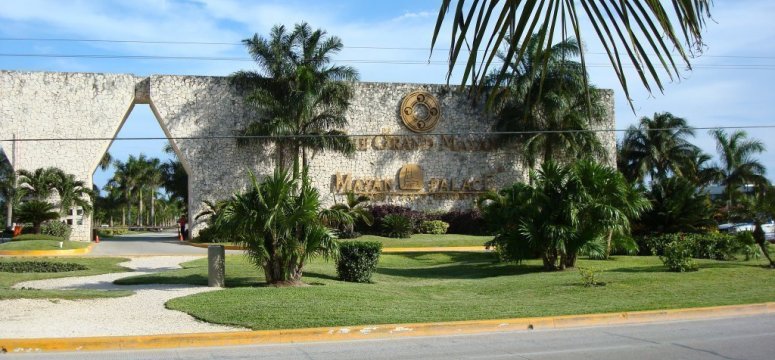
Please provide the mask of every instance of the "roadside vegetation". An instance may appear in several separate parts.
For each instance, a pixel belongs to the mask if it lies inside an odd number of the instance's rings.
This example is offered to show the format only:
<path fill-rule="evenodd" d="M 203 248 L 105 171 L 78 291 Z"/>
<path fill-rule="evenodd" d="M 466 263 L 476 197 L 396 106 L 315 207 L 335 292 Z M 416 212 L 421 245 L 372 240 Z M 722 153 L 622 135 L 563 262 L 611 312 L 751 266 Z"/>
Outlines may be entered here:
<path fill-rule="evenodd" d="M 1 257 L 0 262 L 0 300 L 29 298 L 64 299 L 82 299 L 108 297 L 118 297 L 131 295 L 132 291 L 125 290 L 112 291 L 90 290 L 47 290 L 25 289 L 12 289 L 11 286 L 18 283 L 28 281 L 67 277 L 86 276 L 128 271 L 128 269 L 117 265 L 128 260 L 123 258 L 83 258 L 79 257 L 57 258 Z M 79 269 L 85 266 L 85 270 L 66 271 L 75 267 L 66 264 L 76 264 Z M 23 270 L 23 272 L 14 272 L 17 270 Z M 51 272 L 52 269 L 57 271 Z"/>

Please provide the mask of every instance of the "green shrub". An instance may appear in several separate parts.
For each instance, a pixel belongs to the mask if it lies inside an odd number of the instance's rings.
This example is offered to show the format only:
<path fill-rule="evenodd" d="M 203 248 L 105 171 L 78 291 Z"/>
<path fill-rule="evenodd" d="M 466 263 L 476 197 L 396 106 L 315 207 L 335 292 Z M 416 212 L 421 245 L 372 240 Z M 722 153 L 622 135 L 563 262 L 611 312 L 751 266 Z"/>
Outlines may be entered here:
<path fill-rule="evenodd" d="M 59 237 L 65 240 L 69 240 L 72 232 L 72 228 L 65 223 L 57 221 L 50 221 L 45 223 L 41 227 L 41 234 L 49 235 Z"/>
<path fill-rule="evenodd" d="M 21 261 L 17 262 L 0 262 L 0 272 L 23 273 L 51 273 L 75 271 L 85 270 L 89 269 L 86 266 L 74 263 L 64 263 L 45 261 Z"/>
<path fill-rule="evenodd" d="M 444 221 L 438 220 L 434 220 L 430 221 L 424 221 L 420 224 L 419 229 L 421 233 L 426 234 L 443 234 L 447 233 L 447 231 L 450 225 Z"/>
<path fill-rule="evenodd" d="M 694 258 L 721 260 L 734 260 L 737 253 L 745 252 L 745 246 L 738 237 L 732 235 L 719 233 L 695 234 L 687 234 L 675 233 L 673 234 L 663 234 L 645 237 L 644 242 L 652 254 L 660 256 L 664 255 L 664 249 L 669 243 L 676 242 L 683 243 L 691 253 Z"/>
<path fill-rule="evenodd" d="M 344 281 L 362 283 L 371 282 L 371 276 L 377 265 L 381 253 L 382 245 L 380 242 L 343 241 L 339 243 L 339 256 L 337 259 L 337 273 L 339 278 Z"/>
<path fill-rule="evenodd" d="M 601 271 L 597 269 L 594 269 L 582 267 L 577 267 L 579 271 L 581 277 L 582 283 L 585 287 L 589 287 L 604 286 L 606 283 L 599 281 L 598 275 Z"/>
<path fill-rule="evenodd" d="M 213 227 L 208 227 L 201 230 L 197 236 L 193 240 L 193 242 L 200 243 L 214 243 L 221 242 L 221 238 L 214 229 Z"/>
<path fill-rule="evenodd" d="M 740 252 L 742 252 L 745 256 L 746 261 L 753 259 L 758 259 L 761 254 L 761 249 L 756 243 L 755 239 L 751 231 L 744 231 L 736 234 L 735 237 L 738 243 L 741 248 Z"/>
<path fill-rule="evenodd" d="M 670 271 L 681 272 L 694 271 L 698 270 L 698 265 L 693 259 L 693 249 L 687 241 L 673 241 L 666 244 L 663 249 L 663 254 L 660 258 L 665 266 L 667 266 Z"/>
<path fill-rule="evenodd" d="M 382 219 L 383 233 L 385 236 L 393 238 L 409 238 L 413 231 L 413 226 L 412 222 L 408 217 L 396 214 L 389 214 Z"/>
<path fill-rule="evenodd" d="M 37 240 L 45 240 L 64 241 L 64 239 L 60 237 L 50 235 L 40 234 L 22 234 L 11 239 L 14 241 Z"/>

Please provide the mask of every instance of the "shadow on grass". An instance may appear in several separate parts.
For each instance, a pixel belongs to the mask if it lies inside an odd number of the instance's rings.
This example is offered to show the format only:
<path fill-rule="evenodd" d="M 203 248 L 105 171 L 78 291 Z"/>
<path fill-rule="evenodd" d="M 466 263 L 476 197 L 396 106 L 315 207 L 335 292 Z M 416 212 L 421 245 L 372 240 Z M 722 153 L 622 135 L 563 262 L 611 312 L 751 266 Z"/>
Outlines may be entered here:
<path fill-rule="evenodd" d="M 698 263 L 700 271 L 704 269 L 722 269 L 741 268 L 752 267 L 756 268 L 761 267 L 760 264 L 753 263 L 747 264 L 736 262 L 726 262 L 722 261 L 704 262 L 709 260 L 695 259 L 702 261 Z M 604 271 L 610 272 L 633 273 L 655 273 L 662 272 L 666 273 L 670 272 L 666 266 L 660 265 L 656 265 L 652 266 L 626 267 L 609 269 Z"/>
<path fill-rule="evenodd" d="M 422 268 L 394 268 L 378 267 L 374 272 L 384 275 L 415 278 L 438 279 L 478 279 L 505 276 L 521 275 L 542 272 L 543 268 L 537 265 L 489 264 L 474 263 L 468 264 L 464 264 L 451 265 Z"/>

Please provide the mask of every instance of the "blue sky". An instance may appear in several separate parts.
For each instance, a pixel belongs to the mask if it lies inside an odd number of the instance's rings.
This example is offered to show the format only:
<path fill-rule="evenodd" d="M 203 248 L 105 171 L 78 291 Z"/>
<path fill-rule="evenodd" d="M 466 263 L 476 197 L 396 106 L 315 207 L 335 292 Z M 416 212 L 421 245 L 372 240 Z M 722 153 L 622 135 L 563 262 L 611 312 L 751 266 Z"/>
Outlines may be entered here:
<path fill-rule="evenodd" d="M 98 54 L 229 57 L 246 58 L 246 52 L 238 42 L 254 33 L 267 34 L 272 25 L 305 21 L 343 39 L 346 49 L 334 60 L 357 67 L 363 81 L 442 83 L 446 82 L 446 50 L 437 50 L 430 59 L 433 63 L 402 65 L 367 62 L 390 60 L 424 61 L 429 59 L 429 47 L 439 1 L 287 1 L 209 0 L 62 1 L 50 0 L 28 0 L 0 2 L 0 38 L 47 38 L 217 42 L 234 45 L 200 45 L 0 40 L 1 54 Z M 775 81 L 775 24 L 770 18 L 775 12 L 775 2 L 768 0 L 715 1 L 713 17 L 704 36 L 706 43 L 702 56 L 693 60 L 694 70 L 684 72 L 681 80 L 667 84 L 665 92 L 650 95 L 631 77 L 635 113 L 629 108 L 610 67 L 590 67 L 591 81 L 599 87 L 615 89 L 617 128 L 624 128 L 645 116 L 664 111 L 686 118 L 691 125 L 701 127 L 775 124 L 775 101 L 771 87 Z M 227 75 L 237 70 L 254 68 L 250 61 L 147 60 L 13 57 L 0 56 L 0 69 L 34 71 L 73 71 L 154 74 Z M 136 106 L 119 136 L 164 136 L 147 106 Z M 111 151 L 118 159 L 141 152 L 163 158 L 163 141 L 150 142 L 115 142 Z M 608 63 L 588 30 L 586 47 L 591 65 Z M 775 152 L 775 128 L 748 131 Z M 715 154 L 714 144 L 705 131 L 698 131 L 695 143 L 711 154 Z M 769 152 L 761 157 L 765 165 L 775 174 L 775 160 Z M 97 172 L 94 182 L 102 186 L 109 175 Z M 443 32 L 440 48 L 445 48 L 449 32 Z M 453 82 L 460 78 L 454 73 Z"/>

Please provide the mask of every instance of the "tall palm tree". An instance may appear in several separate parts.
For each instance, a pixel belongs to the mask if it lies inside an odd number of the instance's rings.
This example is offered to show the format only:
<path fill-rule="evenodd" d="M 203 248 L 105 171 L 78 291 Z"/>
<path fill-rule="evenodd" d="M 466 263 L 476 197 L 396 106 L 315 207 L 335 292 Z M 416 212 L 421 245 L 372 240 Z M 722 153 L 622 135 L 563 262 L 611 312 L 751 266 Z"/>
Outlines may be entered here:
<path fill-rule="evenodd" d="M 688 127 L 686 120 L 666 112 L 664 113 L 655 113 L 653 118 L 645 117 L 641 118 L 637 127 L 630 126 L 624 136 L 620 152 L 626 173 L 632 174 L 638 182 L 642 182 L 647 175 L 653 180 L 661 180 L 666 178 L 671 174 L 682 175 L 683 166 L 696 154 L 697 148 L 686 139 L 694 136 L 694 130 Z"/>
<path fill-rule="evenodd" d="M 126 162 L 119 160 L 114 161 L 115 172 L 112 178 L 109 182 L 110 186 L 120 188 L 124 195 L 126 209 L 122 215 L 122 225 L 125 226 L 129 223 L 131 223 L 131 213 L 132 195 L 138 190 L 139 184 L 142 174 L 138 159 L 131 154 Z M 137 217 L 139 220 L 139 211 Z"/>
<path fill-rule="evenodd" d="M 163 174 L 163 186 L 166 192 L 172 196 L 181 200 L 184 204 L 188 204 L 188 176 L 181 162 L 175 159 L 171 159 L 159 166 Z"/>
<path fill-rule="evenodd" d="M 159 189 L 164 183 L 164 175 L 161 166 L 161 161 L 157 158 L 152 158 L 147 160 L 146 166 L 146 170 L 143 182 L 149 191 L 150 199 L 150 211 L 148 224 L 154 226 L 156 225 L 155 212 L 156 197 Z"/>
<path fill-rule="evenodd" d="M 98 165 L 99 168 L 104 171 L 108 170 L 113 163 L 114 159 L 112 155 L 110 152 L 106 152 L 101 159 Z"/>
<path fill-rule="evenodd" d="M 765 146 L 760 140 L 754 139 L 749 139 L 747 133 L 741 129 L 728 134 L 724 129 L 716 129 L 709 132 L 716 142 L 717 146 L 717 150 L 720 160 L 719 170 L 721 175 L 722 183 L 726 188 L 726 192 L 728 196 L 729 202 L 727 207 L 729 212 L 734 204 L 734 198 L 733 194 L 737 192 L 740 187 L 749 184 L 760 186 L 765 185 L 769 183 L 765 176 L 766 169 L 754 156 L 765 151 Z"/>
<path fill-rule="evenodd" d="M 53 194 L 55 183 L 61 170 L 53 167 L 47 168 L 39 168 L 33 171 L 21 170 L 18 171 L 18 178 L 19 186 L 24 187 L 26 193 L 33 198 L 39 200 L 44 200 Z"/>
<path fill-rule="evenodd" d="M 630 99 L 625 70 L 626 66 L 633 66 L 645 88 L 650 92 L 653 86 L 663 91 L 663 79 L 666 74 L 671 80 L 679 76 L 681 65 L 676 60 L 682 61 L 686 67 L 690 68 L 690 53 L 694 48 L 701 52 L 703 48 L 702 34 L 706 18 L 710 18 L 712 0 L 680 1 L 558 1 L 529 0 L 519 1 L 483 1 L 466 4 L 465 0 L 442 0 L 430 47 L 435 48 L 444 20 L 451 19 L 451 32 L 449 58 L 448 81 L 457 64 L 465 64 L 461 84 L 471 83 L 473 92 L 478 95 L 485 83 L 485 79 L 499 49 L 507 48 L 507 58 L 515 57 L 518 63 L 526 55 L 524 46 L 535 31 L 546 34 L 540 43 L 544 50 L 550 48 L 556 35 L 565 38 L 570 34 L 583 43 L 581 22 L 590 22 L 600 44 L 605 51 L 623 89 L 626 98 Z M 505 63 L 496 71 L 503 76 L 514 70 Z M 586 67 L 586 60 L 582 52 L 581 62 Z M 454 13 L 448 14 L 449 8 L 454 8 Z M 497 86 L 490 91 L 497 91 Z"/>
<path fill-rule="evenodd" d="M 58 194 L 60 199 L 60 214 L 65 215 L 69 214 L 73 207 L 79 207 L 83 209 L 84 215 L 88 215 L 93 208 L 92 202 L 95 196 L 94 192 L 82 181 L 76 180 L 74 175 L 60 171 L 56 173 L 56 178 L 53 184 L 54 188 Z"/>
<path fill-rule="evenodd" d="M 331 230 L 321 223 L 318 213 L 320 209 L 319 193 L 309 182 L 307 177 L 303 176 L 301 183 L 288 176 L 287 172 L 276 168 L 273 176 L 269 176 L 259 183 L 251 173 L 251 186 L 248 191 L 234 194 L 217 213 L 214 222 L 214 230 L 225 237 L 230 238 L 246 247 L 247 254 L 254 264 L 263 269 L 267 283 L 275 285 L 300 285 L 304 267 L 311 257 L 318 255 L 329 256 L 336 248 L 335 237 Z"/>
<path fill-rule="evenodd" d="M 351 155 L 355 149 L 354 145 L 342 130 L 347 124 L 345 113 L 352 95 L 351 86 L 346 82 L 358 80 L 358 72 L 352 67 L 330 65 L 332 55 L 339 52 L 343 46 L 339 37 L 326 37 L 326 32 L 320 29 L 313 31 L 307 23 L 300 23 L 290 33 L 283 25 L 274 26 L 268 39 L 257 35 L 243 41 L 252 57 L 260 67 L 261 71 L 239 71 L 231 76 L 233 83 L 249 90 L 246 100 L 262 116 L 244 128 L 243 136 L 272 136 L 275 149 L 276 161 L 281 168 L 286 168 L 288 160 L 292 163 L 294 180 L 300 177 L 300 168 L 305 169 L 311 151 L 331 150 Z"/>
<path fill-rule="evenodd" d="M 704 152 L 698 147 L 694 147 L 691 151 L 689 155 L 684 161 L 684 163 L 679 165 L 680 169 L 680 174 L 699 188 L 704 188 L 713 183 L 721 180 L 722 175 L 717 166 L 711 164 L 712 156 Z"/>
<path fill-rule="evenodd" d="M 575 59 L 580 52 L 579 44 L 572 37 L 556 44 L 544 51 L 541 42 L 544 36 L 539 33 L 533 35 L 525 46 L 525 55 L 519 59 L 507 58 L 505 54 L 500 55 L 512 71 L 511 76 L 503 77 L 495 73 L 490 78 L 491 84 L 503 84 L 503 89 L 489 100 L 499 103 L 496 127 L 498 131 L 519 133 L 515 135 L 507 135 L 506 139 L 517 142 L 524 148 L 524 159 L 529 166 L 534 167 L 538 158 L 546 162 L 563 157 L 574 157 L 580 154 L 591 154 L 599 157 L 605 155 L 605 149 L 594 132 L 586 131 L 593 125 L 601 123 L 605 118 L 605 111 L 599 92 L 587 85 L 587 75 L 583 67 Z"/>

